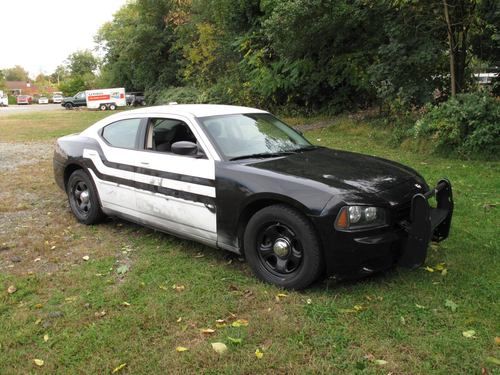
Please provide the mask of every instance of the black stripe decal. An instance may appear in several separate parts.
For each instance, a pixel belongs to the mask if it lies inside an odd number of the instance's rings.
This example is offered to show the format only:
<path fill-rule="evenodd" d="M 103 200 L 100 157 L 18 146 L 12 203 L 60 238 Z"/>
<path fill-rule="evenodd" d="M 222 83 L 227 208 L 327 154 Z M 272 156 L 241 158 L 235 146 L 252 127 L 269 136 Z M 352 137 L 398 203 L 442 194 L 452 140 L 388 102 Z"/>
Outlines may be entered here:
<path fill-rule="evenodd" d="M 105 160 L 101 157 L 102 161 L 105 166 L 112 168 L 142 174 L 151 176 L 158 177 L 190 183 L 213 187 L 216 185 L 213 180 L 192 176 L 151 169 L 124 164 L 109 161 Z"/>
<path fill-rule="evenodd" d="M 99 179 L 115 183 L 121 185 L 123 185 L 147 191 L 190 201 L 214 205 L 216 200 L 214 198 L 202 195 L 159 186 L 145 183 L 132 181 L 124 178 L 109 175 L 101 173 L 96 167 L 91 159 L 85 158 L 86 166 L 94 172 Z M 115 168 L 118 169 L 133 171 L 123 168 Z M 126 166 L 134 168 L 133 166 Z"/>

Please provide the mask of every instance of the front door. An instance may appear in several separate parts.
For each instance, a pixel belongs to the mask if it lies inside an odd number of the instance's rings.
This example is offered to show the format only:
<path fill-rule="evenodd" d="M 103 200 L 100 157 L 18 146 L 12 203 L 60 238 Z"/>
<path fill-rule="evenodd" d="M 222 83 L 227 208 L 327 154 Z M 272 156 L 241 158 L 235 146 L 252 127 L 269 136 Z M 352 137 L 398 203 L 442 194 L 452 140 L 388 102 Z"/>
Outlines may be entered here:
<path fill-rule="evenodd" d="M 179 117 L 172 116 L 168 118 L 153 118 L 149 119 L 145 133 L 144 150 L 140 152 L 139 161 L 140 166 L 136 171 L 136 204 L 137 210 L 145 222 L 149 224 L 184 237 L 192 238 L 214 245 L 217 239 L 216 226 L 215 183 L 215 171 L 214 161 L 208 158 L 203 151 L 203 146 L 199 143 L 195 133 L 186 120 Z M 197 143 L 199 147 L 198 155 L 180 155 L 172 153 L 172 144 L 180 141 L 187 141 Z"/>

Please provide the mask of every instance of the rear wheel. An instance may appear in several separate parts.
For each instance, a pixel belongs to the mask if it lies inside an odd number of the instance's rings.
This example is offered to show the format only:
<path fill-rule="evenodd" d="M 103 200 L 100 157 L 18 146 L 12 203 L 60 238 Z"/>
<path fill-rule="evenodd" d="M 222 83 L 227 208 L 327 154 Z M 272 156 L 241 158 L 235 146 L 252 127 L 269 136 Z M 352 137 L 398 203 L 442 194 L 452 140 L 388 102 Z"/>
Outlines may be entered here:
<path fill-rule="evenodd" d="M 305 288 L 317 280 L 322 271 L 322 261 L 319 243 L 313 227 L 306 217 L 293 208 L 283 205 L 273 205 L 259 211 L 249 220 L 244 236 L 245 253 L 247 260 L 257 277 L 264 281 L 289 289 L 301 289 Z"/>
<path fill-rule="evenodd" d="M 88 174 L 80 169 L 72 173 L 68 181 L 67 188 L 67 193 L 70 206 L 72 211 L 75 216 L 81 223 L 89 225 L 99 222 L 104 216 L 100 206 L 98 194 Z"/>
<path fill-rule="evenodd" d="M 109 109 L 113 111 L 116 110 L 116 105 L 114 104 L 110 104 L 109 107 Z"/>

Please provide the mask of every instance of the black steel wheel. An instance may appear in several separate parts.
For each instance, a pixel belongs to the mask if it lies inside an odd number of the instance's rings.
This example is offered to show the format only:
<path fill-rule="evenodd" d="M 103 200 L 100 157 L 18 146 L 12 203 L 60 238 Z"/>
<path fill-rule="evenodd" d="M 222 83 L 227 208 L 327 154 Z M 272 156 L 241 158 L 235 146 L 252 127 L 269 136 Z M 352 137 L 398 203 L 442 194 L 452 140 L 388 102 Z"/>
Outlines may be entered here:
<path fill-rule="evenodd" d="M 67 188 L 67 194 L 71 209 L 76 218 L 81 222 L 89 225 L 99 222 L 104 216 L 104 215 L 101 209 L 97 192 L 90 178 L 87 173 L 80 169 L 72 173 L 68 181 Z"/>
<path fill-rule="evenodd" d="M 69 110 L 73 109 L 73 104 L 71 103 L 66 103 L 65 106 L 66 109 Z"/>
<path fill-rule="evenodd" d="M 301 289 L 305 288 L 318 279 L 322 271 L 321 251 L 315 231 L 308 219 L 295 209 L 284 205 L 273 205 L 259 211 L 249 220 L 244 236 L 244 245 L 246 258 L 258 278 L 285 288 L 294 289 Z"/>

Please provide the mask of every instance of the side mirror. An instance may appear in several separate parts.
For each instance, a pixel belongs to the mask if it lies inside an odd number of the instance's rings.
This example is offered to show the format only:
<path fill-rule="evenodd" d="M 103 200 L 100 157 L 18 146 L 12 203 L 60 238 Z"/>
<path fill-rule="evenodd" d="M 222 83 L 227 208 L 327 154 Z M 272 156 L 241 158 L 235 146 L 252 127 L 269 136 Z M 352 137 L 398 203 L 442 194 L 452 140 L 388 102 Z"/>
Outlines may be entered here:
<path fill-rule="evenodd" d="M 175 154 L 182 155 L 196 155 L 198 150 L 198 146 L 194 143 L 189 141 L 179 141 L 174 143 L 173 143 L 171 147 L 171 151 Z"/>

